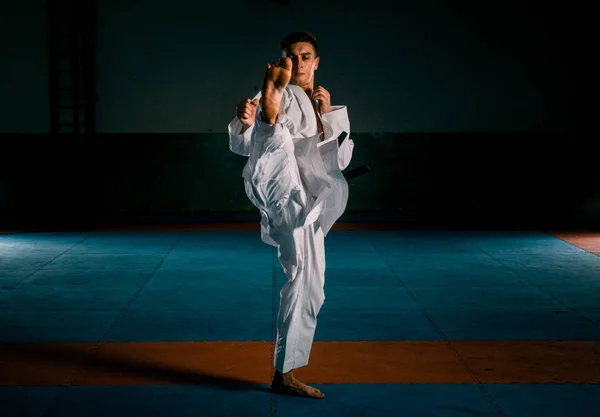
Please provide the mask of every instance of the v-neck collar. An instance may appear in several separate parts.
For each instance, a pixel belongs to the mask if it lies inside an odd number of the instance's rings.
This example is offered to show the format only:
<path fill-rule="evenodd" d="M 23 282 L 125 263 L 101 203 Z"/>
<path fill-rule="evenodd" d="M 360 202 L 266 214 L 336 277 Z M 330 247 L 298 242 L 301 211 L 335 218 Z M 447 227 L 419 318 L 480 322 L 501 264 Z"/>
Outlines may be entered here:
<path fill-rule="evenodd" d="M 310 116 L 305 116 L 313 118 L 317 135 L 321 135 L 325 138 L 325 127 L 322 116 L 318 110 L 313 104 L 312 99 L 308 95 L 301 87 L 291 84 L 288 85 L 293 89 L 297 89 L 295 94 L 303 106 L 307 106 L 312 109 Z M 323 132 L 319 134 L 319 121 L 323 127 Z M 318 116 L 319 120 L 316 120 Z"/>

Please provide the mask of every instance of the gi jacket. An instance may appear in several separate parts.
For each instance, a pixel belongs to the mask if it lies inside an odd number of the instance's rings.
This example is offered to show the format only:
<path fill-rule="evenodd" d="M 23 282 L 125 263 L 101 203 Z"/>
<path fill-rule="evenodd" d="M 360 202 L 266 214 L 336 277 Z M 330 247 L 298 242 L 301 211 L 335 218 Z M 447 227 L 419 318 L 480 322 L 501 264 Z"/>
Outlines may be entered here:
<path fill-rule="evenodd" d="M 346 106 L 333 106 L 330 112 L 317 116 L 308 95 L 298 86 L 288 85 L 283 92 L 278 119 L 273 126 L 260 120 L 260 104 L 258 109 L 254 125 L 241 135 L 242 125 L 237 116 L 228 125 L 230 151 L 249 158 L 242 173 L 248 198 L 261 211 L 262 241 L 277 247 L 275 234 L 292 233 L 294 229 L 316 223 L 326 235 L 332 226 L 345 210 L 348 198 L 348 185 L 341 172 L 349 165 L 355 143 L 349 138 L 350 126 Z M 324 139 L 320 141 L 317 125 L 317 117 L 321 118 Z M 340 146 L 338 138 L 344 132 L 349 136 Z M 261 92 L 254 97 L 260 100 Z"/>

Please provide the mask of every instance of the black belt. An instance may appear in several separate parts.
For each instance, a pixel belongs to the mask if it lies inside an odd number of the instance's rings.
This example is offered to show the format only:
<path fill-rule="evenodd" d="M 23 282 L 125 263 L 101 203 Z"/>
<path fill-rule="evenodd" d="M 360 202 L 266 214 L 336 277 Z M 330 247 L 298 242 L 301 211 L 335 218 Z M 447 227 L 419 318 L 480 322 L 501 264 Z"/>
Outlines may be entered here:
<path fill-rule="evenodd" d="M 363 165 L 346 172 L 341 173 L 347 181 L 349 181 L 355 178 L 370 172 L 370 167 L 366 165 Z"/>

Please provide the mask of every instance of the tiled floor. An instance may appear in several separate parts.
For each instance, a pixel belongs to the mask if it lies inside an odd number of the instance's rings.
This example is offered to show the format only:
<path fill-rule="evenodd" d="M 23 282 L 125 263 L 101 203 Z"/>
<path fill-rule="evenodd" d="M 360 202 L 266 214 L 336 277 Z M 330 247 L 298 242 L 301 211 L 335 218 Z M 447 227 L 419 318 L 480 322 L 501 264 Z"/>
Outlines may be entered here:
<path fill-rule="evenodd" d="M 259 231 L 133 231 L 0 234 L 0 417 L 85 416 L 265 416 L 597 417 L 600 411 L 600 235 L 550 234 L 538 232 L 435 232 L 368 230 L 333 230 L 327 238 L 326 302 L 321 311 L 310 364 L 297 374 L 318 386 L 327 396 L 321 401 L 272 395 L 269 390 L 273 328 L 279 290 L 285 279 L 272 248 L 260 242 Z"/>

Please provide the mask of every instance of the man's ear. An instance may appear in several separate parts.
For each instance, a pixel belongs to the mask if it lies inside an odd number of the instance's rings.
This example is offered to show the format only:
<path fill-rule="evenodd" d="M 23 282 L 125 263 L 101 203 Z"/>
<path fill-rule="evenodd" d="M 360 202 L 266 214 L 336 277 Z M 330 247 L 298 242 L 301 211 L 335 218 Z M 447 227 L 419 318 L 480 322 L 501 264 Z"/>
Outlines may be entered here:
<path fill-rule="evenodd" d="M 319 63 L 320 61 L 320 57 L 317 57 L 315 60 L 315 70 L 319 69 L 318 68 Z"/>

